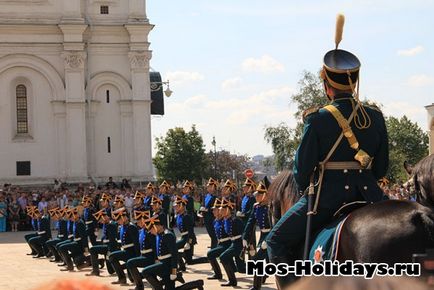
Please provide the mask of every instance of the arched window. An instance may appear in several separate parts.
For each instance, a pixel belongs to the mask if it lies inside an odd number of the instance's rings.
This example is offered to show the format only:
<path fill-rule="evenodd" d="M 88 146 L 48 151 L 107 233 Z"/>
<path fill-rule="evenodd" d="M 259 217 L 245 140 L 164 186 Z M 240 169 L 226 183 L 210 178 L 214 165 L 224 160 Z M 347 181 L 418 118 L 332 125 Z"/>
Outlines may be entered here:
<path fill-rule="evenodd" d="M 17 121 L 17 133 L 20 134 L 26 134 L 29 132 L 28 125 L 28 116 L 27 95 L 27 90 L 26 86 L 22 85 L 18 85 L 16 88 L 16 99 Z"/>

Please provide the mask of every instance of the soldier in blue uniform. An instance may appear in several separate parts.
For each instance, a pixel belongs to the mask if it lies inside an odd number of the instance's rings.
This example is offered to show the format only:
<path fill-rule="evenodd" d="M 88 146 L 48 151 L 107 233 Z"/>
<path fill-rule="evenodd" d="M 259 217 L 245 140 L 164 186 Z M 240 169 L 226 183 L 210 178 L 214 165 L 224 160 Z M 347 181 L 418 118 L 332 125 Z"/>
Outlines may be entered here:
<path fill-rule="evenodd" d="M 151 210 L 151 205 L 152 197 L 155 193 L 156 189 L 155 185 L 150 182 L 149 182 L 146 187 L 144 201 L 145 210 Z"/>
<path fill-rule="evenodd" d="M 60 253 L 59 254 L 59 249 L 61 245 L 66 244 L 72 241 L 73 241 L 74 236 L 73 232 L 73 228 L 74 220 L 72 212 L 70 210 L 69 206 L 65 206 L 62 210 L 63 218 L 65 219 L 66 223 L 66 231 L 67 235 L 66 238 L 55 245 L 55 249 L 59 255 L 61 259 L 61 263 L 57 265 L 60 267 L 65 266 L 66 266 L 66 263 L 64 259 Z"/>
<path fill-rule="evenodd" d="M 305 192 L 307 188 L 315 189 L 316 199 L 312 212 L 312 232 L 317 231 L 331 220 L 334 212 L 346 203 L 362 200 L 370 202 L 376 202 L 382 200 L 383 194 L 376 181 L 384 176 L 388 167 L 388 138 L 384 119 L 382 114 L 378 108 L 361 104 L 358 95 L 358 80 L 360 65 L 358 58 L 352 53 L 337 48 L 341 38 L 338 34 L 336 48 L 326 53 L 321 76 L 324 81 L 324 88 L 327 96 L 332 103 L 324 108 L 311 110 L 305 113 L 303 137 L 296 153 L 294 165 L 294 176 L 300 191 Z M 271 262 L 278 263 L 282 262 L 292 264 L 298 251 L 297 246 L 304 241 L 306 229 L 306 223 L 308 211 L 308 196 L 304 195 L 301 199 L 288 210 L 273 228 L 267 237 L 268 253 Z M 294 277 L 276 277 L 279 287 L 284 287 Z M 339 16 L 338 24 L 343 26 L 343 16 Z M 335 31 L 342 31 L 342 26 Z M 309 186 L 310 182 L 317 187 Z"/>
<path fill-rule="evenodd" d="M 27 242 L 37 255 L 33 258 L 36 258 L 42 257 L 46 255 L 46 249 L 45 242 L 51 238 L 51 233 L 50 222 L 47 216 L 42 215 L 36 207 L 33 212 L 36 223 L 37 230 L 36 234 L 38 235 L 31 237 Z"/>
<path fill-rule="evenodd" d="M 125 208 L 121 208 L 111 213 L 114 220 L 120 225 L 119 238 L 120 238 L 121 250 L 115 251 L 109 255 L 109 260 L 113 267 L 118 277 L 118 281 L 111 282 L 115 284 L 127 285 L 126 277 L 124 272 L 125 264 L 121 266 L 120 261 L 126 262 L 130 259 L 136 257 L 140 255 L 140 248 L 138 236 L 138 231 L 137 227 L 129 222 L 129 219 Z"/>
<path fill-rule="evenodd" d="M 164 200 L 160 199 L 157 195 L 153 195 L 151 201 L 151 207 L 153 216 L 159 217 L 158 218 L 166 229 L 170 228 L 169 227 L 168 217 L 169 219 L 169 217 L 162 207 L 163 201 Z"/>
<path fill-rule="evenodd" d="M 133 199 L 133 212 L 136 211 L 145 211 L 145 207 L 144 202 L 145 194 L 142 192 L 138 190 L 139 191 L 136 191 L 134 196 Z"/>
<path fill-rule="evenodd" d="M 83 196 L 82 200 L 83 212 L 82 218 L 85 224 L 86 228 L 86 232 L 88 236 L 89 240 L 92 245 L 96 245 L 96 237 L 95 230 L 97 222 L 96 221 L 93 215 L 95 211 L 93 207 L 93 199 L 89 196 Z"/>
<path fill-rule="evenodd" d="M 187 180 L 186 180 L 183 185 L 182 190 L 182 198 L 186 200 L 187 200 L 186 209 L 187 212 L 193 219 L 194 222 L 194 214 L 195 216 L 194 207 L 194 200 L 191 194 L 194 189 L 194 186 L 192 182 Z"/>
<path fill-rule="evenodd" d="M 159 198 L 163 201 L 162 203 L 162 207 L 164 211 L 167 215 L 170 215 L 170 206 L 171 198 L 169 194 L 170 185 L 167 181 L 163 180 L 163 181 L 159 186 Z"/>
<path fill-rule="evenodd" d="M 99 266 L 104 264 L 105 261 L 109 274 L 114 273 L 114 270 L 111 264 L 107 259 L 107 255 L 118 250 L 117 238 L 117 234 L 118 228 L 117 223 L 111 220 L 106 209 L 102 209 L 92 215 L 98 223 L 102 224 L 102 233 L 101 240 L 95 242 L 97 243 L 88 250 L 91 256 L 92 271 L 85 275 L 90 276 L 99 276 L 100 274 Z M 98 259 L 98 255 L 103 255 L 104 259 L 100 260 Z"/>
<path fill-rule="evenodd" d="M 216 198 L 214 204 L 212 208 L 212 212 L 215 218 L 213 224 L 214 231 L 217 239 L 217 246 L 211 249 L 207 253 L 207 257 L 214 273 L 210 276 L 206 279 L 222 279 L 222 274 L 221 269 L 216 259 L 231 245 L 231 239 L 227 234 L 224 229 L 224 220 L 222 217 L 220 209 L 221 205 L 221 199 Z"/>
<path fill-rule="evenodd" d="M 250 216 L 252 212 L 255 201 L 255 196 L 254 198 L 253 193 L 256 187 L 256 183 L 250 178 L 246 178 L 246 179 L 243 185 L 243 193 L 244 195 L 242 199 L 241 206 L 241 210 L 236 212 L 236 216 L 240 218 L 243 222 L 243 226 L 245 227 Z M 249 258 L 253 257 L 255 253 L 256 237 L 253 233 L 248 241 L 247 239 L 248 245 L 248 254 Z M 254 231 L 254 227 L 252 230 Z"/>
<path fill-rule="evenodd" d="M 127 270 L 131 275 L 135 284 L 135 290 L 143 290 L 144 288 L 143 282 L 141 274 L 138 270 L 138 268 L 144 268 L 154 263 L 156 259 L 155 252 L 155 236 L 149 233 L 148 229 L 147 231 L 145 220 L 150 219 L 150 211 L 134 211 L 134 218 L 137 222 L 138 227 L 140 227 L 139 234 L 139 243 L 141 256 L 132 258 L 127 261 L 126 266 Z"/>
<path fill-rule="evenodd" d="M 236 199 L 236 195 L 237 187 L 234 181 L 227 179 L 223 186 L 221 193 L 221 197 L 227 199 L 228 199 L 232 202 L 235 203 Z"/>
<path fill-rule="evenodd" d="M 180 271 L 185 271 L 185 264 L 183 258 L 185 259 L 187 263 L 192 259 L 194 248 L 193 240 L 194 238 L 194 223 L 193 219 L 191 215 L 187 213 L 186 208 L 188 201 L 180 196 L 176 196 L 173 206 L 176 214 L 176 225 L 181 235 L 180 239 L 176 243 L 177 249 L 183 249 L 185 252 L 178 254 L 179 260 L 179 267 Z"/>
<path fill-rule="evenodd" d="M 58 231 L 57 237 L 52 239 L 48 240 L 45 244 L 48 250 L 52 253 L 53 257 L 53 259 L 49 261 L 51 262 L 60 262 L 61 258 L 55 246 L 61 242 L 66 240 L 68 235 L 67 228 L 67 222 L 64 218 L 67 208 L 59 209 L 61 208 L 56 207 L 56 208 L 48 210 L 49 213 L 52 220 L 56 221 L 56 228 Z"/>
<path fill-rule="evenodd" d="M 25 240 L 28 244 L 31 250 L 31 253 L 26 254 L 29 255 L 37 255 L 37 252 L 31 247 L 29 243 L 28 243 L 31 238 L 36 237 L 39 235 L 36 233 L 37 229 L 37 221 L 35 217 L 35 213 L 34 212 L 37 207 L 35 206 L 27 206 L 26 208 L 26 212 L 27 214 L 31 219 L 32 230 L 36 232 L 32 233 L 31 233 L 24 236 Z"/>
<path fill-rule="evenodd" d="M 112 199 L 110 195 L 106 193 L 102 193 L 100 200 L 100 209 L 104 209 L 109 218 L 110 216 L 111 218 L 111 209 L 110 202 Z"/>
<path fill-rule="evenodd" d="M 255 235 L 255 229 L 257 224 L 261 232 L 260 237 L 257 247 L 257 252 L 252 259 L 257 261 L 258 260 L 268 260 L 266 248 L 268 247 L 265 241 L 266 238 L 271 229 L 271 225 L 270 220 L 268 203 L 267 196 L 267 192 L 269 184 L 268 179 L 264 178 L 264 180 L 259 183 L 254 194 L 255 196 L 256 203 L 254 204 L 252 214 L 251 214 L 244 230 L 243 237 L 243 246 L 246 247 L 248 246 L 248 242 L 251 238 L 251 235 Z M 254 276 L 253 287 L 250 288 L 250 290 L 260 290 L 261 288 L 263 277 Z"/>
<path fill-rule="evenodd" d="M 84 222 L 80 218 L 77 207 L 68 210 L 70 218 L 73 222 L 72 227 L 72 241 L 62 243 L 58 246 L 58 250 L 59 254 L 62 258 L 66 265 L 66 269 L 61 269 L 61 271 L 73 271 L 74 267 L 73 264 L 73 260 L 78 270 L 88 265 L 88 264 L 83 253 L 88 251 L 88 239 Z"/>
<path fill-rule="evenodd" d="M 176 238 L 174 234 L 163 227 L 159 219 L 154 217 L 146 220 L 146 225 L 150 233 L 156 237 L 155 253 L 158 261 L 152 265 L 145 267 L 142 272 L 142 276 L 149 282 L 154 289 L 163 289 L 163 285 L 165 290 L 175 290 L 175 281 L 177 277 L 178 252 L 176 244 Z M 158 281 L 157 276 L 162 277 L 162 282 Z"/>
<path fill-rule="evenodd" d="M 204 219 L 205 229 L 206 227 L 207 232 L 210 237 L 211 241 L 211 248 L 217 247 L 217 239 L 216 234 L 214 228 L 214 217 L 212 208 L 214 204 L 217 197 L 216 192 L 218 188 L 218 183 L 214 178 L 209 178 L 207 185 L 207 193 L 204 199 L 203 205 L 200 209 L 200 212 Z"/>
<path fill-rule="evenodd" d="M 241 273 L 245 273 L 245 265 L 240 256 L 242 252 L 243 248 L 242 239 L 243 228 L 243 224 L 241 220 L 237 217 L 233 218 L 232 214 L 235 208 L 235 204 L 228 199 L 222 199 L 221 210 L 221 214 L 224 221 L 224 229 L 226 233 L 231 239 L 231 244 L 220 256 L 220 260 L 226 273 L 228 278 L 228 282 L 224 284 L 221 284 L 221 286 L 237 286 L 237 280 L 235 274 L 237 270 Z"/>

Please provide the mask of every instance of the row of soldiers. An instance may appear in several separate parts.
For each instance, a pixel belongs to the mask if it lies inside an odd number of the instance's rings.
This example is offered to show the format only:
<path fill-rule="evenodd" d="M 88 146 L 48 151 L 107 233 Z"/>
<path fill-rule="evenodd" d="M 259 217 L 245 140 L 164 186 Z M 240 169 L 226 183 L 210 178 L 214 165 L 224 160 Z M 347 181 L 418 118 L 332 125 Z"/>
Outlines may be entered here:
<path fill-rule="evenodd" d="M 27 211 L 32 220 L 32 225 L 36 232 L 25 236 L 34 257 L 52 257 L 51 261 L 65 267 L 62 271 L 74 271 L 74 264 L 77 269 L 92 267 L 92 271 L 86 275 L 100 276 L 100 270 L 105 266 L 109 274 L 116 274 L 118 280 L 111 283 L 127 285 L 127 278 L 134 283 L 136 290 L 144 289 L 143 278 L 155 289 L 175 289 L 175 282 L 185 283 L 176 289 L 203 289 L 203 279 L 186 283 L 181 275 L 188 265 L 210 263 L 213 273 L 208 279 L 222 279 L 223 275 L 217 259 L 219 259 L 226 273 L 228 281 L 221 286 L 237 286 L 236 272 L 245 273 L 245 253 L 247 252 L 250 259 L 266 259 L 266 245 L 264 241 L 270 229 L 270 223 L 267 198 L 268 182 L 266 178 L 257 185 L 248 177 L 244 183 L 241 210 L 235 213 L 235 202 L 233 196 L 237 189 L 233 181 L 227 180 L 218 195 L 218 182 L 211 177 L 207 184 L 207 194 L 199 213 L 204 219 L 207 232 L 211 240 L 211 245 L 206 257 L 194 258 L 194 247 L 197 241 L 194 229 L 194 202 L 191 193 L 194 188 L 190 180 L 184 183 L 181 195 L 172 196 L 168 195 L 170 184 L 164 180 L 157 189 L 151 182 L 147 186 L 145 192 L 137 191 L 134 197 L 133 217 L 131 221 L 124 205 L 123 196 L 116 196 L 112 204 L 110 195 L 103 193 L 100 200 L 100 211 L 94 210 L 92 197 L 84 196 L 82 202 L 83 209 L 81 216 L 78 207 L 56 208 L 49 210 L 49 216 L 43 216 L 36 207 L 28 207 Z M 169 210 L 171 201 L 175 212 L 175 223 L 181 236 L 177 239 L 171 226 Z M 56 238 L 51 238 L 50 219 L 56 220 L 58 234 Z M 259 290 L 263 281 L 263 277 L 254 277 L 253 289 Z M 259 242 L 256 244 L 256 223 L 261 230 Z M 101 236 L 98 240 L 95 231 L 101 227 Z M 139 267 L 144 269 L 139 273 Z"/>

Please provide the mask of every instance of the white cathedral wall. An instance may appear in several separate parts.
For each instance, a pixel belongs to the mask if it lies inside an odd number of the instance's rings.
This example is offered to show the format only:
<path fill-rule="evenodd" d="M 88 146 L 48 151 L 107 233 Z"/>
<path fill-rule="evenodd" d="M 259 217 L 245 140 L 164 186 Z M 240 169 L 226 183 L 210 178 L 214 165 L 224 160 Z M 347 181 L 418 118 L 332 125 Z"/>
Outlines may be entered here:
<path fill-rule="evenodd" d="M 0 177 L 11 180 L 29 179 L 29 177 L 16 177 L 16 161 L 31 161 L 31 179 L 57 176 L 60 169 L 58 162 L 57 146 L 53 141 L 59 138 L 54 125 L 53 109 L 50 102 L 53 98 L 52 91 L 48 82 L 42 74 L 31 68 L 16 67 L 8 69 L 0 74 L 0 112 L 0 131 L 4 135 L 0 139 L 0 159 L 2 163 L 0 167 Z M 18 137 L 16 133 L 16 122 L 15 89 L 18 84 L 23 84 L 27 87 L 28 103 L 28 113 L 30 128 L 29 137 Z"/>

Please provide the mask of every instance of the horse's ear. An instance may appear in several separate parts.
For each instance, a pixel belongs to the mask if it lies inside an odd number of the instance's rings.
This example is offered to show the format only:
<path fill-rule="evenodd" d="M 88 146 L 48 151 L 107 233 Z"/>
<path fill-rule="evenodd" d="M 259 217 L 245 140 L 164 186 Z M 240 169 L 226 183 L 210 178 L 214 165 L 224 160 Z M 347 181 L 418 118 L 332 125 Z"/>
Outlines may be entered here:
<path fill-rule="evenodd" d="M 270 182 L 267 176 L 266 175 L 263 179 L 264 184 L 266 187 L 268 189 L 270 185 Z"/>
<path fill-rule="evenodd" d="M 413 166 L 406 161 L 404 161 L 404 167 L 406 171 L 409 175 L 412 175 L 413 173 Z"/>

